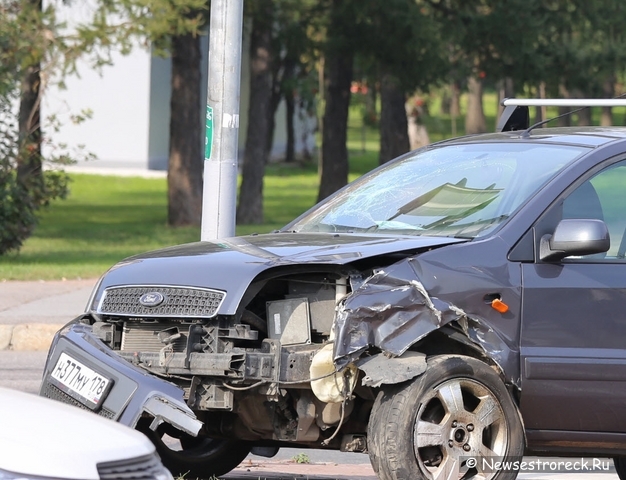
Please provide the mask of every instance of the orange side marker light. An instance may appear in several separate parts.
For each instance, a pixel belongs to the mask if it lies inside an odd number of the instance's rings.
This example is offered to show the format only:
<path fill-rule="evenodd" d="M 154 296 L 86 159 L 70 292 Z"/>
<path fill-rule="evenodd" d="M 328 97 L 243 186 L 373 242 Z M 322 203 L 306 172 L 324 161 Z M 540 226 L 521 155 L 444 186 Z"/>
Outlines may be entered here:
<path fill-rule="evenodd" d="M 497 311 L 503 314 L 507 312 L 509 310 L 509 306 L 501 300 L 497 298 L 491 302 L 492 309 L 493 308 Z"/>

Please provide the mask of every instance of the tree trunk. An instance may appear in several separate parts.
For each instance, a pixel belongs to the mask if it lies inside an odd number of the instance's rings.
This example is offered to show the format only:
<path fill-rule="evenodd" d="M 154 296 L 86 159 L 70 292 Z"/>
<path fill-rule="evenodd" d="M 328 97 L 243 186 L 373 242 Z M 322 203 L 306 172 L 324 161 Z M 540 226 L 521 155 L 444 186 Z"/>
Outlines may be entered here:
<path fill-rule="evenodd" d="M 613 98 L 615 95 L 615 78 L 612 74 L 610 77 L 606 79 L 603 83 L 603 98 Z M 613 122 L 612 107 L 602 107 L 601 116 L 601 126 L 612 126 Z"/>
<path fill-rule="evenodd" d="M 325 108 L 322 125 L 322 141 L 320 171 L 320 185 L 318 197 L 319 202 L 347 184 L 349 170 L 347 144 L 347 130 L 348 112 L 350 100 L 350 88 L 353 71 L 353 54 L 333 52 L 325 58 Z"/>
<path fill-rule="evenodd" d="M 42 157 L 41 150 L 42 136 L 40 120 L 41 94 L 41 87 L 40 62 L 36 61 L 25 69 L 25 73 L 22 80 L 18 122 L 19 136 L 19 151 L 17 159 L 17 182 L 22 185 L 28 193 L 34 205 L 40 205 L 45 199 L 44 185 L 42 167 Z M 36 9 L 40 16 L 42 9 L 42 0 L 25 0 L 23 8 Z"/>
<path fill-rule="evenodd" d="M 584 108 L 578 112 L 578 126 L 590 126 L 592 123 L 591 108 L 587 107 L 589 108 Z"/>
<path fill-rule="evenodd" d="M 400 155 L 409 151 L 410 147 L 408 132 L 407 115 L 405 104 L 405 93 L 396 78 L 389 74 L 384 74 L 381 83 L 381 108 L 380 131 L 380 146 L 379 163 L 382 164 Z"/>
<path fill-rule="evenodd" d="M 295 115 L 295 101 L 293 91 L 290 91 L 285 95 L 286 105 L 287 139 L 285 162 L 288 163 L 295 163 L 295 131 L 294 127 Z"/>
<path fill-rule="evenodd" d="M 284 63 L 284 76 L 283 80 L 285 87 L 284 97 L 286 102 L 287 143 L 285 157 L 285 162 L 290 163 L 295 162 L 295 130 L 294 126 L 295 118 L 295 90 L 293 86 L 295 83 L 295 62 L 290 59 L 286 59 Z"/>
<path fill-rule="evenodd" d="M 577 121 L 578 126 L 590 126 L 592 123 L 591 107 L 587 107 L 582 109 L 577 112 L 578 118 L 578 123 Z M 592 98 L 588 93 L 578 89 L 577 88 L 574 92 L 573 98 Z"/>
<path fill-rule="evenodd" d="M 468 109 L 465 121 L 465 126 L 466 134 L 471 134 L 484 133 L 487 131 L 486 126 L 486 121 L 482 103 L 483 97 L 483 89 L 482 80 L 471 75 L 468 80 Z"/>
<path fill-rule="evenodd" d="M 547 115 L 547 111 L 545 106 L 535 107 L 535 117 L 533 123 L 537 123 L 542 122 L 546 119 Z M 546 86 L 545 82 L 540 82 L 537 88 L 538 98 L 542 99 L 546 99 Z M 545 128 L 545 124 L 541 126 Z"/>
<path fill-rule="evenodd" d="M 272 65 L 271 36 L 272 0 L 263 0 L 262 14 L 254 18 L 250 42 L 250 101 L 248 113 L 248 124 L 242 172 L 242 180 L 237 211 L 237 224 L 258 224 L 263 223 L 263 181 L 265 166 L 268 160 L 269 152 L 268 146 L 270 126 L 268 120 L 273 113 L 271 108 L 272 94 Z"/>
<path fill-rule="evenodd" d="M 569 107 L 558 107 L 558 115 L 561 117 L 557 119 L 557 127 L 567 127 L 571 126 L 571 115 L 566 114 L 572 109 Z M 559 87 L 559 97 L 565 99 L 570 98 L 569 92 L 565 86 L 561 84 Z"/>
<path fill-rule="evenodd" d="M 449 114 L 453 117 L 457 118 L 460 114 L 460 89 L 459 82 L 455 81 L 450 83 L 450 99 Z"/>
<path fill-rule="evenodd" d="M 515 91 L 514 80 L 510 77 L 506 77 L 499 82 L 498 90 L 497 109 L 497 118 L 501 118 L 500 117 L 504 109 L 502 105 L 502 101 L 507 98 L 511 98 L 515 96 Z"/>
<path fill-rule="evenodd" d="M 375 126 L 379 121 L 379 116 L 377 110 L 377 87 L 375 81 L 371 81 L 366 95 L 365 96 L 365 106 L 366 110 L 364 122 L 366 126 Z"/>
<path fill-rule="evenodd" d="M 280 72 L 285 70 L 283 69 L 278 58 L 273 57 L 272 60 L 271 87 L 270 106 L 267 113 L 267 120 L 268 124 L 267 128 L 266 149 L 266 162 L 269 161 L 270 156 L 273 149 L 273 144 L 275 128 L 275 119 L 279 104 L 283 96 L 282 89 L 283 77 Z"/>
<path fill-rule="evenodd" d="M 168 223 L 172 226 L 200 225 L 202 204 L 202 171 L 203 163 L 202 140 L 204 134 L 202 127 L 200 90 L 201 86 L 200 57 L 200 44 L 198 36 L 189 34 L 172 38 L 172 61 L 170 139 L 168 171 Z"/>

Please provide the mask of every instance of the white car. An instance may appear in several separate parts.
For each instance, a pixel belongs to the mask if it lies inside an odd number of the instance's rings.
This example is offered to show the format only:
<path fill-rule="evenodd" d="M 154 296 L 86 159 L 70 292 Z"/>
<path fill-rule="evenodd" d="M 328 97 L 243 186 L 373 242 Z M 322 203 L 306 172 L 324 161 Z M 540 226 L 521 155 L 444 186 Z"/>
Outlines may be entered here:
<path fill-rule="evenodd" d="M 123 425 L 75 407 L 27 393 L 0 387 L 0 452 L 0 480 L 59 479 L 101 480 L 108 479 L 139 479 L 172 480 L 172 475 L 164 467 L 152 444 L 143 434 Z"/>

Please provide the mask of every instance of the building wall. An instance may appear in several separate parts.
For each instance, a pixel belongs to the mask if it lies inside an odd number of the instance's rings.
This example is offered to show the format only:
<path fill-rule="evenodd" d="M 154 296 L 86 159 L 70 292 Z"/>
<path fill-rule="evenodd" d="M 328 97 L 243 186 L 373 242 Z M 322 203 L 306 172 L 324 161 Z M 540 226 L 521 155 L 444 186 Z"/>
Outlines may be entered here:
<path fill-rule="evenodd" d="M 66 88 L 62 89 L 52 84 L 46 91 L 42 107 L 43 120 L 42 124 L 45 134 L 53 139 L 55 144 L 66 144 L 71 147 L 81 145 L 100 159 L 108 162 L 138 164 L 145 164 L 147 159 L 149 120 L 148 116 L 150 97 L 149 83 L 150 65 L 150 53 L 136 49 L 131 56 L 114 55 L 114 66 L 104 67 L 100 73 L 80 63 L 78 69 L 80 77 L 70 76 L 65 80 Z M 71 116 L 79 113 L 84 109 L 92 110 L 92 117 L 79 124 L 72 123 Z M 55 115 L 62 124 L 58 132 L 53 132 L 50 122 L 46 119 L 51 115 Z"/>
<path fill-rule="evenodd" d="M 46 90 L 43 105 L 43 116 L 55 115 L 60 122 L 60 129 L 53 133 L 50 122 L 43 120 L 43 127 L 46 135 L 52 138 L 55 144 L 67 144 L 70 148 L 84 145 L 87 152 L 94 153 L 97 159 L 89 162 L 93 166 L 123 166 L 161 170 L 167 169 L 169 130 L 171 59 L 153 56 L 148 49 L 137 46 L 129 55 L 113 54 L 113 66 L 106 66 L 98 73 L 83 62 L 78 65 L 79 76 L 71 76 L 65 79 L 66 89 L 51 84 Z M 245 27 L 242 51 L 239 145 L 239 159 L 243 157 L 248 121 L 249 89 L 249 43 Z M 276 126 L 271 156 L 275 161 L 284 158 L 287 138 L 285 105 L 283 101 L 276 115 Z M 201 37 L 203 60 L 201 68 L 203 73 L 203 85 L 207 85 L 208 63 L 208 35 Z M 304 147 L 302 139 L 311 119 L 299 120 L 296 114 L 297 152 Z M 92 117 L 80 124 L 74 124 L 70 118 L 84 109 L 92 110 Z M 204 126 L 204 117 L 207 89 L 203 87 L 199 120 Z M 66 7 L 61 13 L 61 17 L 76 14 L 73 2 L 71 7 Z M 86 9 L 77 18 L 88 18 L 88 8 L 82 5 L 78 9 Z M 307 143 L 315 142 L 312 131 Z"/>

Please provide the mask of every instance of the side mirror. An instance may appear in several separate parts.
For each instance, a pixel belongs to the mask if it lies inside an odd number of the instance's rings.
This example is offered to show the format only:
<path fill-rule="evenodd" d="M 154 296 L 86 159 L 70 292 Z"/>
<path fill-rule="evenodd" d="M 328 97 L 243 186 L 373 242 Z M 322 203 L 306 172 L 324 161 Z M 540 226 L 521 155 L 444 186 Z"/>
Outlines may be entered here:
<path fill-rule="evenodd" d="M 607 252 L 610 247 L 610 238 L 607 226 L 603 221 L 595 219 L 565 219 L 560 221 L 555 230 L 553 235 L 548 234 L 543 236 L 540 241 L 540 250 L 539 254 L 540 260 L 550 262 L 560 261 L 562 259 L 569 256 L 580 256 Z"/>

